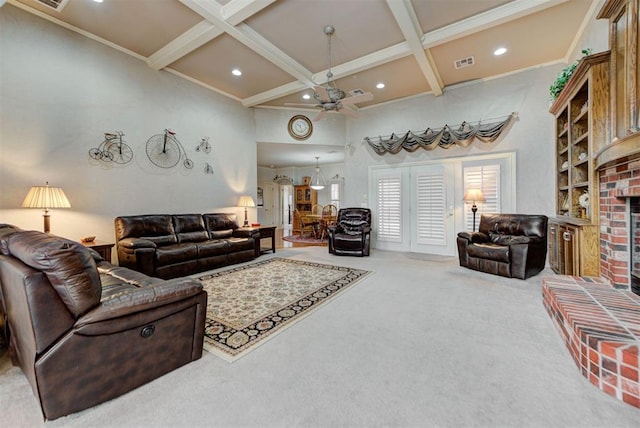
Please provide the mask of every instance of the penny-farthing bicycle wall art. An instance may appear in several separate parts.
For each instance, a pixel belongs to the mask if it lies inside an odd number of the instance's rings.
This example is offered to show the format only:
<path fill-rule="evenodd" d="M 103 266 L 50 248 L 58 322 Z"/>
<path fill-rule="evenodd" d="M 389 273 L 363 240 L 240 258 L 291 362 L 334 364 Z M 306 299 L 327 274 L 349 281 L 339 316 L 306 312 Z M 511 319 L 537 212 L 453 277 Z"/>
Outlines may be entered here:
<path fill-rule="evenodd" d="M 147 140 L 146 147 L 146 153 L 149 160 L 152 164 L 160 168 L 167 169 L 175 167 L 181 160 L 183 166 L 187 169 L 193 169 L 193 161 L 188 158 L 186 151 L 177 138 L 175 132 L 165 128 L 164 133 L 154 135 Z"/>

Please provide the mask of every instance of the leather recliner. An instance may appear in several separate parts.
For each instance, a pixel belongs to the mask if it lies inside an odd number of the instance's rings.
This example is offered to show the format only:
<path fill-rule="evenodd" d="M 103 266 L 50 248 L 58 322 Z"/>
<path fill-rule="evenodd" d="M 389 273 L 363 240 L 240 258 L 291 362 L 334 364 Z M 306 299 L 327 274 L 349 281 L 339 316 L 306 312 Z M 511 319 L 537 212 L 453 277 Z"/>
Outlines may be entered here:
<path fill-rule="evenodd" d="M 547 217 L 543 215 L 505 214 L 482 214 L 478 232 L 458 232 L 457 243 L 460 266 L 488 273 L 514 278 L 525 279 L 539 273 L 545 266 L 547 246 Z"/>
<path fill-rule="evenodd" d="M 328 247 L 329 253 L 337 255 L 369 256 L 370 252 L 371 210 L 368 208 L 354 208 L 344 208 L 339 210 L 335 226 L 329 226 L 327 230 L 329 238 Z"/>
<path fill-rule="evenodd" d="M 76 242 L 37 231 L 16 230 L 0 237 L 0 287 L 9 336 L 9 352 L 13 363 L 20 366 L 40 403 L 44 417 L 50 420 L 85 409 L 123 394 L 202 356 L 207 297 L 200 282 L 189 278 L 163 280 L 110 264 L 93 251 Z"/>

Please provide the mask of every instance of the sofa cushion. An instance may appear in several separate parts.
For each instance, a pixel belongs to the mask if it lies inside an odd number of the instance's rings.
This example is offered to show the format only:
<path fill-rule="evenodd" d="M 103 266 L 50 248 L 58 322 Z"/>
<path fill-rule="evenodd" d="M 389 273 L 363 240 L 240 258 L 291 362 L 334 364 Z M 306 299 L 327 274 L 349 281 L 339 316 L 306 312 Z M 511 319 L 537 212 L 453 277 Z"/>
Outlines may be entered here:
<path fill-rule="evenodd" d="M 208 213 L 202 215 L 205 225 L 205 227 L 209 234 L 210 239 L 224 239 L 232 236 L 233 231 L 238 227 L 236 215 L 231 213 Z"/>
<path fill-rule="evenodd" d="M 209 240 L 211 241 L 200 242 L 196 244 L 198 251 L 198 258 L 204 258 L 227 254 L 229 250 L 229 243 L 225 240 Z"/>
<path fill-rule="evenodd" d="M 509 263 L 509 248 L 510 247 L 491 243 L 482 244 L 478 243 L 469 245 L 467 251 L 469 256 L 472 257 L 492 260 L 502 262 Z"/>
<path fill-rule="evenodd" d="M 195 261 L 197 258 L 197 245 L 194 243 L 180 243 L 182 244 L 177 244 L 159 247 L 156 250 L 156 260 L 158 266 L 162 266 L 175 264 L 187 261 Z"/>
<path fill-rule="evenodd" d="M 199 242 L 207 240 L 209 238 L 206 230 L 205 229 L 203 218 L 200 214 L 182 214 L 178 215 L 173 215 L 172 217 L 174 229 L 176 234 L 178 243 L 187 242 Z"/>
<path fill-rule="evenodd" d="M 169 245 L 177 243 L 177 239 L 175 233 L 171 216 L 169 215 L 138 215 L 136 216 L 128 216 L 118 217 L 115 219 L 116 239 L 119 240 L 130 237 L 146 239 L 158 245 Z"/>
<path fill-rule="evenodd" d="M 71 314 L 77 318 L 86 313 L 100 302 L 102 289 L 95 261 L 86 247 L 79 243 L 52 235 L 44 234 L 37 231 L 24 231 L 14 233 L 8 236 L 7 246 L 10 253 L 27 265 L 43 272 L 62 300 Z"/>
<path fill-rule="evenodd" d="M 254 250 L 254 240 L 247 238 L 239 238 L 233 237 L 226 240 L 229 245 L 229 252 L 232 253 L 240 251 L 249 250 Z"/>

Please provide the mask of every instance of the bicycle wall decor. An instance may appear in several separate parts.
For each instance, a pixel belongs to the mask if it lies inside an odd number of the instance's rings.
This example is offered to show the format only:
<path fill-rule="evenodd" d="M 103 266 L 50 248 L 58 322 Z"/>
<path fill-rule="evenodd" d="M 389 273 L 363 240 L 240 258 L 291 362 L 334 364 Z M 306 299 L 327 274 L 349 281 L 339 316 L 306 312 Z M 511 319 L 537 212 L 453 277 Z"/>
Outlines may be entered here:
<path fill-rule="evenodd" d="M 186 151 L 175 135 L 175 132 L 168 129 L 165 129 L 163 134 L 157 134 L 150 137 L 146 144 L 146 154 L 151 163 L 161 168 L 167 169 L 174 167 L 183 159 L 183 166 L 188 169 L 193 169 L 193 161 L 188 158 Z"/>
<path fill-rule="evenodd" d="M 130 162 L 133 158 L 133 151 L 130 146 L 126 144 L 122 138 L 124 134 L 122 131 L 117 131 L 113 133 L 104 133 L 105 137 L 101 144 L 98 147 L 89 149 L 89 155 L 91 159 L 98 160 L 105 162 L 111 162 L 122 165 Z"/>

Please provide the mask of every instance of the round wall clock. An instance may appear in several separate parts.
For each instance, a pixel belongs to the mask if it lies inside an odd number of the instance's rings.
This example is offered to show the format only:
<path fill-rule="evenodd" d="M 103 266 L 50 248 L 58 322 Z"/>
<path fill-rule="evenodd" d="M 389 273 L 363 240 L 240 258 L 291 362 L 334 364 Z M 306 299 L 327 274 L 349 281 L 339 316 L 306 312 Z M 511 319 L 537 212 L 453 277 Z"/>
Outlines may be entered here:
<path fill-rule="evenodd" d="M 295 139 L 300 140 L 304 140 L 310 137 L 313 131 L 313 126 L 311 121 L 306 116 L 302 115 L 294 115 L 290 120 L 288 124 L 288 130 L 290 135 Z"/>

